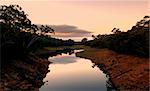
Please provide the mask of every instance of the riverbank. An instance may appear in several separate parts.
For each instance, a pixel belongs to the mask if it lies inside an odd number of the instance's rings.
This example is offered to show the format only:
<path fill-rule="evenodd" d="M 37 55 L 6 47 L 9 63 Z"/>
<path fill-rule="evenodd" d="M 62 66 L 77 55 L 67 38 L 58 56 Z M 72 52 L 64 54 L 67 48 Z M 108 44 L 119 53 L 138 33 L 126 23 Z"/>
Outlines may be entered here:
<path fill-rule="evenodd" d="M 72 50 L 83 49 L 85 51 L 81 52 L 75 54 L 79 57 L 90 59 L 91 59 L 93 63 L 94 63 L 105 73 L 109 75 L 111 81 L 116 88 L 120 90 L 139 91 L 148 91 L 149 85 L 149 59 L 147 58 L 143 58 L 129 55 L 121 54 L 115 52 L 107 49 L 98 49 L 85 46 L 81 45 L 75 45 L 77 46 L 66 47 L 68 46 L 60 47 L 47 47 L 36 52 L 38 54 L 60 51 L 58 52 L 63 52 L 64 49 L 69 48 Z M 2 69 L 2 73 L 0 87 L 0 91 L 4 91 L 4 87 L 5 89 L 6 90 L 27 90 L 25 89 L 36 91 L 44 84 L 43 80 L 48 72 L 48 67 L 50 63 L 49 61 L 41 59 L 40 57 L 34 54 L 29 54 L 25 59 L 21 60 L 16 60 L 9 64 L 5 65 L 6 66 Z"/>
<path fill-rule="evenodd" d="M 130 55 L 120 54 L 110 50 L 106 49 L 99 49 L 87 47 L 85 45 L 84 49 L 85 51 L 78 53 L 75 54 L 79 57 L 90 59 L 91 59 L 93 63 L 95 63 L 101 69 L 108 74 L 112 82 L 116 88 L 120 90 L 137 91 L 148 91 L 149 87 L 149 63 L 150 63 L 148 58 L 143 58 L 135 56 Z"/>
<path fill-rule="evenodd" d="M 43 80 L 46 76 L 46 75 L 49 71 L 48 69 L 50 62 L 46 60 L 42 59 L 37 56 L 33 54 L 31 54 L 27 55 L 24 59 L 18 60 L 12 60 L 11 63 L 9 63 L 5 65 L 4 64 L 1 70 L 2 71 L 1 75 L 0 90 L 1 91 L 10 91 L 19 90 L 23 90 L 38 91 L 39 88 L 44 84 Z"/>
<path fill-rule="evenodd" d="M 82 49 L 78 46 L 64 46 L 60 47 L 46 47 L 42 49 L 40 49 L 33 54 L 34 53 L 31 53 L 22 59 L 15 60 L 11 60 L 10 63 L 1 66 L 4 66 L 2 67 L 1 68 L 1 76 L 0 87 L 0 91 L 4 91 L 21 90 L 27 90 L 38 91 L 39 88 L 44 84 L 43 80 L 46 76 L 46 75 L 49 71 L 48 69 L 50 62 L 47 60 L 49 56 L 54 56 L 58 54 L 71 52 L 75 49 Z"/>
<path fill-rule="evenodd" d="M 79 50 L 84 48 L 84 46 L 82 45 L 74 45 L 72 46 L 68 46 L 54 47 L 45 47 L 36 51 L 35 54 L 41 58 L 46 58 L 46 59 L 51 56 L 55 56 L 59 54 L 66 53 L 70 53 L 70 54 L 74 52 L 74 50 Z"/>

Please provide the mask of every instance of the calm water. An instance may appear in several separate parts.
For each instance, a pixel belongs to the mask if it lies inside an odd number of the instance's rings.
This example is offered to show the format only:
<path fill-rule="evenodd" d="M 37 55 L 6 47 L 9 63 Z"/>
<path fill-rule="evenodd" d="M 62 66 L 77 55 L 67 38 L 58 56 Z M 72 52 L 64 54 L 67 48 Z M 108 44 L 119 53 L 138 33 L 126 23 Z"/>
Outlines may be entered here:
<path fill-rule="evenodd" d="M 105 74 L 97 67 L 92 68 L 93 64 L 90 60 L 81 58 L 75 56 L 75 54 L 70 54 L 72 55 L 66 54 L 61 54 L 63 55 L 58 55 L 54 57 L 50 57 L 49 60 L 50 61 L 54 62 L 53 63 L 49 65 L 49 68 L 50 72 L 49 72 L 44 80 L 46 83 L 40 88 L 40 91 L 107 91 L 106 85 L 106 81 L 107 79 Z M 49 82 L 46 82 L 47 80 Z"/>

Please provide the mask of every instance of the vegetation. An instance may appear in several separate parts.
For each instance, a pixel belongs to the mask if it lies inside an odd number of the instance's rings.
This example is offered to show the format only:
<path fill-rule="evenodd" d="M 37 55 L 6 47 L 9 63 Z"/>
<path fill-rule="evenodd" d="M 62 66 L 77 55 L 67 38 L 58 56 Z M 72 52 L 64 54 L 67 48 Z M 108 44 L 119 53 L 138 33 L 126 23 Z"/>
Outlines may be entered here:
<path fill-rule="evenodd" d="M 4 63 L 8 63 L 9 60 L 17 59 L 25 57 L 25 56 L 31 52 L 35 52 L 38 49 L 47 46 L 60 46 L 69 45 L 69 46 L 74 44 L 74 41 L 72 40 L 68 40 L 64 41 L 60 39 L 51 38 L 48 34 L 50 33 L 54 33 L 54 30 L 48 26 L 47 25 L 43 25 L 39 26 L 31 23 L 30 18 L 29 20 L 26 13 L 25 15 L 25 13 L 19 5 L 13 5 L 5 6 L 7 5 L 3 5 L 1 6 L 0 7 L 0 29 L 1 31 L 0 36 L 1 44 L 0 44 L 2 60 L 2 64 Z"/>
<path fill-rule="evenodd" d="M 89 40 L 87 38 L 83 38 L 81 41 L 82 44 L 84 44 Z"/>
<path fill-rule="evenodd" d="M 149 57 L 149 26 L 150 18 L 149 16 L 145 16 L 141 21 L 137 22 L 137 24 L 136 25 L 131 28 L 133 29 L 126 31 L 128 32 L 123 32 L 116 28 L 115 28 L 112 30 L 113 34 L 106 35 L 102 35 L 92 36 L 94 39 L 94 40 L 87 41 L 87 42 L 83 44 L 93 47 L 102 48 L 108 48 L 115 51 L 122 53 L 125 53 L 132 54 L 140 56 Z"/>

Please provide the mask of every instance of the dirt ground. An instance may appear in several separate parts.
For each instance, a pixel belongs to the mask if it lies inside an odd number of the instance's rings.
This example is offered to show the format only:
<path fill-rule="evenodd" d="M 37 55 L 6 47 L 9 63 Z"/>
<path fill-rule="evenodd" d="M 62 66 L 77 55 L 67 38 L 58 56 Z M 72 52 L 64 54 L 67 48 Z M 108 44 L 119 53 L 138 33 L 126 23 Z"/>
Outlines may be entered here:
<path fill-rule="evenodd" d="M 116 53 L 116 52 L 106 49 L 97 49 L 88 47 L 84 47 L 84 49 L 85 51 L 75 54 L 79 57 L 83 57 L 84 58 L 91 59 L 93 63 L 95 63 L 99 67 L 105 71 L 106 71 L 112 81 L 114 85 L 118 90 L 125 91 L 149 91 L 149 62 L 150 64 L 149 58 L 145 58 L 129 55 Z"/>
<path fill-rule="evenodd" d="M 39 88 L 44 84 L 43 80 L 46 76 L 46 75 L 49 71 L 48 69 L 50 62 L 46 60 L 44 60 L 38 57 L 33 54 L 28 55 L 25 59 L 19 60 L 12 60 L 12 62 L 8 64 L 4 65 L 4 67 L 2 69 L 2 74 L 0 84 L 0 91 L 39 91 Z"/>

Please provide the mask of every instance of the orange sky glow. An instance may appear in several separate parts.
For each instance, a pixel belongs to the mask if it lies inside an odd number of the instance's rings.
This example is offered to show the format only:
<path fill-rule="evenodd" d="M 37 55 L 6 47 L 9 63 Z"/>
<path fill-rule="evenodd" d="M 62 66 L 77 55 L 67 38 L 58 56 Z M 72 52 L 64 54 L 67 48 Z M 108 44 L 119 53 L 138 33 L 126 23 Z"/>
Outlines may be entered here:
<path fill-rule="evenodd" d="M 29 19 L 31 19 L 32 23 L 37 24 L 59 25 L 71 25 L 76 26 L 80 29 L 86 30 L 92 32 L 94 33 L 92 34 L 109 34 L 114 27 L 119 28 L 121 29 L 119 30 L 125 31 L 129 30 L 137 21 L 141 20 L 144 16 L 149 14 L 149 4 L 148 0 L 1 0 L 0 3 L 1 5 L 6 4 L 17 4 L 21 6 L 25 12 L 29 15 Z"/>

